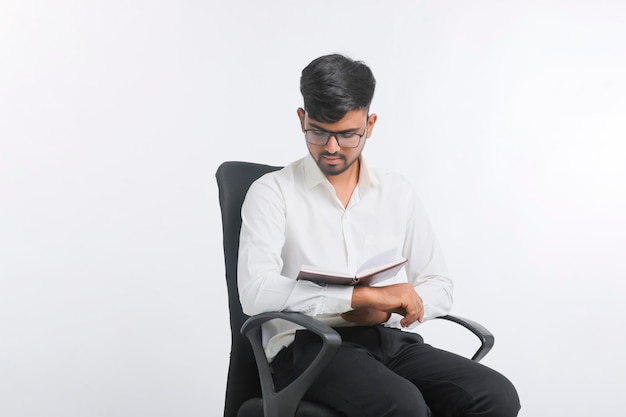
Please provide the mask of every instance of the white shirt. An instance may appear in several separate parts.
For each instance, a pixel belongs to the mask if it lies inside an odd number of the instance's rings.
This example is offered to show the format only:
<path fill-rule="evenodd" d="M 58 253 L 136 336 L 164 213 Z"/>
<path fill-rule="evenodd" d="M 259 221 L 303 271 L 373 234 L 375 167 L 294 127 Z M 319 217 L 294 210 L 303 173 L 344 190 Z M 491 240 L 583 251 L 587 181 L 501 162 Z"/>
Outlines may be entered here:
<path fill-rule="evenodd" d="M 265 175 L 253 183 L 246 196 L 242 209 L 242 223 L 238 264 L 238 286 L 243 312 L 249 315 L 272 311 L 299 311 L 335 327 L 355 325 L 342 319 L 341 314 L 351 310 L 352 286 L 320 285 L 295 278 L 303 264 L 318 266 L 334 271 L 354 272 L 369 258 L 386 250 L 395 249 L 408 260 L 402 273 L 393 282 L 411 282 L 424 302 L 424 320 L 449 313 L 452 302 L 453 283 L 448 277 L 444 261 L 427 216 L 411 185 L 400 174 L 369 169 L 361 156 L 359 183 L 345 209 L 337 197 L 334 188 L 317 166 L 312 157 L 308 155 L 280 170 Z M 263 342 L 267 358 L 271 361 L 279 351 L 293 341 L 295 332 L 300 327 L 287 321 L 274 320 L 263 325 Z M 397 316 L 385 325 L 400 327 Z"/>

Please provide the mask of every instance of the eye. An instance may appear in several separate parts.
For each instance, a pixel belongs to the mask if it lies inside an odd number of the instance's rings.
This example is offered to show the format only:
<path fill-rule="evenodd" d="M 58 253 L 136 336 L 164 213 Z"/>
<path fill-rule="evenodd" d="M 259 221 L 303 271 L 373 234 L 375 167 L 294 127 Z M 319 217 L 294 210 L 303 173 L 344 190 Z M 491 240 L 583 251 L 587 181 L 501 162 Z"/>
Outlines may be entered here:
<path fill-rule="evenodd" d="M 326 133 L 325 131 L 317 130 L 311 130 L 310 132 L 314 135 L 319 137 L 323 137 L 327 134 Z"/>
<path fill-rule="evenodd" d="M 347 139 L 345 140 L 351 139 L 357 136 L 355 133 L 343 133 L 339 136 L 343 139 Z"/>

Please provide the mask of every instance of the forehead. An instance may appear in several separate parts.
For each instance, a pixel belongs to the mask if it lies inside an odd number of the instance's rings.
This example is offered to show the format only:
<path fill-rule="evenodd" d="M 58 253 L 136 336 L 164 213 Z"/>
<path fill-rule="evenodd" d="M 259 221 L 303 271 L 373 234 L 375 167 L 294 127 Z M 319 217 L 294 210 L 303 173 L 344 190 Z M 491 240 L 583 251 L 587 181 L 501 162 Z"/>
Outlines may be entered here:
<path fill-rule="evenodd" d="M 346 113 L 343 118 L 336 122 L 332 123 L 328 123 L 320 122 L 308 117 L 308 114 L 305 114 L 305 124 L 330 131 L 338 131 L 356 129 L 362 128 L 367 118 L 367 109 L 359 109 L 355 110 L 352 110 Z"/>

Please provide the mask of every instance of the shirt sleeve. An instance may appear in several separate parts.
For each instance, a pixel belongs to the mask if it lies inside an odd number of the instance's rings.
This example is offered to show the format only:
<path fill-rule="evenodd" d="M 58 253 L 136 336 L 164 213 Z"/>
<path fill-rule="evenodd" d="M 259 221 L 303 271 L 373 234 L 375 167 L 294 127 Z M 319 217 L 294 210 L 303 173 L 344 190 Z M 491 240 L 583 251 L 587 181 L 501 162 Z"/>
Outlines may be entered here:
<path fill-rule="evenodd" d="M 241 304 L 245 314 L 252 315 L 270 311 L 296 311 L 312 316 L 342 313 L 351 310 L 352 287 L 322 285 L 282 275 L 283 265 L 281 254 L 285 240 L 286 212 L 285 200 L 277 183 L 268 175 L 253 183 L 247 194 L 242 207 L 242 223 L 238 262 L 238 286 Z"/>
<path fill-rule="evenodd" d="M 427 214 L 421 202 L 414 191 L 408 194 L 411 195 L 410 206 L 410 216 L 407 222 L 407 232 L 404 247 L 404 256 L 409 260 L 406 267 L 408 279 L 422 299 L 424 306 L 424 321 L 429 319 L 448 314 L 452 306 L 453 282 L 448 276 L 448 272 L 441 249 L 437 241 Z"/>

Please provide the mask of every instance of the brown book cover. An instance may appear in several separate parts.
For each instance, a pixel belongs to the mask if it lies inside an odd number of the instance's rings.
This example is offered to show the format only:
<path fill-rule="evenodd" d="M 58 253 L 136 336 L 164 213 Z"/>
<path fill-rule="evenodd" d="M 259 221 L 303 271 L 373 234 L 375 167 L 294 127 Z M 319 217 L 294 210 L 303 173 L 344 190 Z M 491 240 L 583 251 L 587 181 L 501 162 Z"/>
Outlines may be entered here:
<path fill-rule="evenodd" d="M 402 257 L 395 257 L 396 250 L 391 250 L 382 253 L 371 258 L 361 266 L 355 274 L 328 271 L 321 268 L 308 265 L 303 265 L 296 279 L 307 280 L 320 283 L 343 285 L 373 285 L 395 276 L 408 260 Z"/>

